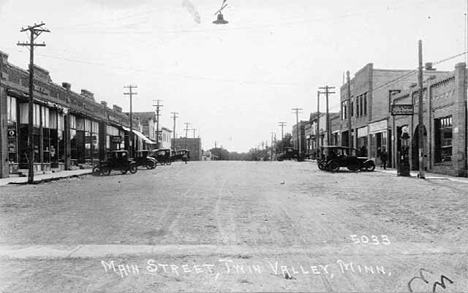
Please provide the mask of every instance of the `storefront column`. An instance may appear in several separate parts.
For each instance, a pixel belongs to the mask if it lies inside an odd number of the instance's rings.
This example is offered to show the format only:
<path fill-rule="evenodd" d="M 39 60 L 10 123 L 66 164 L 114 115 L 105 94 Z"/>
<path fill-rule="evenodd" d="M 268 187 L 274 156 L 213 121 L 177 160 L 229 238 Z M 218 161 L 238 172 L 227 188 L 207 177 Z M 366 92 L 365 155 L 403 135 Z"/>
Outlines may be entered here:
<path fill-rule="evenodd" d="M 71 150 L 70 131 L 70 115 L 71 114 L 67 113 L 64 116 L 64 144 L 65 150 L 64 148 L 65 160 L 65 170 L 70 170 L 71 166 Z"/>
<path fill-rule="evenodd" d="M 466 80 L 467 76 L 466 71 L 466 63 L 458 63 L 455 68 L 455 99 L 453 125 L 453 148 L 452 152 L 454 168 L 457 175 L 465 177 L 467 176 L 467 140 L 466 114 L 467 108 L 466 101 L 467 103 Z"/>
<path fill-rule="evenodd" d="M 4 88 L 0 86 L 0 178 L 8 178 L 9 176 L 8 148 L 7 147 L 8 143 L 7 134 L 7 96 Z M 0 79 L 2 79 L 0 71 Z M 0 59 L 0 63 L 2 62 Z"/>

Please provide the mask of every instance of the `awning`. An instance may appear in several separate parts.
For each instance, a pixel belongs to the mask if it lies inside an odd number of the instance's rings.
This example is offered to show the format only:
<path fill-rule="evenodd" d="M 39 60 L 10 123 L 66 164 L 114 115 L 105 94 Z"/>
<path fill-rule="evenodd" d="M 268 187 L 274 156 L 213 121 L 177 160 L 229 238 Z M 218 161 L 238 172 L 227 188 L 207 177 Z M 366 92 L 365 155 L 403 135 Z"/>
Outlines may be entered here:
<path fill-rule="evenodd" d="M 157 144 L 151 140 L 145 136 L 145 135 L 138 131 L 134 130 L 133 129 L 133 133 L 134 133 L 144 141 L 145 143 L 150 144 Z"/>

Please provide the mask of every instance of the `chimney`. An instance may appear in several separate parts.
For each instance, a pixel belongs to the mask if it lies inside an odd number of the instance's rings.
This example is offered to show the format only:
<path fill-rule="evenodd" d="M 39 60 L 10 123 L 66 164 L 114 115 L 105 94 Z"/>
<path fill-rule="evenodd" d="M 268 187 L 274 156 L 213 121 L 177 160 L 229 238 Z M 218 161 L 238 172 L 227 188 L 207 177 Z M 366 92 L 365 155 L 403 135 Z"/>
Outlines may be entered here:
<path fill-rule="evenodd" d="M 428 62 L 426 63 L 425 64 L 425 70 L 430 71 L 434 71 L 437 69 L 433 68 L 433 64 L 432 62 Z"/>
<path fill-rule="evenodd" d="M 71 84 L 67 82 L 62 82 L 62 87 L 69 91 L 71 90 Z"/>
<path fill-rule="evenodd" d="M 0 51 L 0 63 L 3 64 L 8 64 L 8 56 L 10 56 L 6 53 L 2 51 Z"/>
<path fill-rule="evenodd" d="M 114 104 L 113 106 L 113 110 L 117 112 L 122 113 L 122 108 L 119 106 Z"/>
<path fill-rule="evenodd" d="M 93 100 L 94 100 L 94 94 L 91 92 L 85 89 L 82 89 L 81 92 L 81 96 L 83 96 L 87 98 L 89 98 Z"/>
<path fill-rule="evenodd" d="M 101 101 L 101 104 L 106 107 L 107 107 L 107 102 L 105 101 Z"/>

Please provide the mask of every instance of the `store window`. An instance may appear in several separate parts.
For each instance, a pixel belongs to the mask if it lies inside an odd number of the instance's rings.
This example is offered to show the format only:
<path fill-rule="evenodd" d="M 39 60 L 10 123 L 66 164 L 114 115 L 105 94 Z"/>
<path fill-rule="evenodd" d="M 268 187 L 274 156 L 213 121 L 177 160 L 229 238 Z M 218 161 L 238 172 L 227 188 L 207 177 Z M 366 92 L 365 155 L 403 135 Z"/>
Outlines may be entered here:
<path fill-rule="evenodd" d="M 18 143 L 17 136 L 18 138 L 17 117 L 17 109 L 16 98 L 11 97 L 7 95 L 7 113 L 8 135 L 8 146 L 7 144 L 8 152 L 8 161 L 11 163 L 18 163 Z"/>
<path fill-rule="evenodd" d="M 76 116 L 72 115 L 70 115 L 70 148 L 71 160 L 72 164 L 76 164 L 78 158 L 77 151 L 77 129 L 76 131 L 77 123 Z"/>
<path fill-rule="evenodd" d="M 364 106 L 363 109 L 363 115 L 367 115 L 367 93 L 365 93 L 363 97 Z"/>
<path fill-rule="evenodd" d="M 452 139 L 453 135 L 452 116 L 449 116 L 433 120 L 435 123 L 435 162 L 438 163 L 450 161 L 452 160 Z"/>
<path fill-rule="evenodd" d="M 350 116 L 353 117 L 354 115 L 354 103 L 355 102 L 351 101 L 350 106 Z"/>
<path fill-rule="evenodd" d="M 342 110 L 343 108 L 342 113 L 342 120 L 348 119 L 347 118 L 347 107 L 345 103 L 342 103 Z M 319 119 L 319 118 L 320 117 L 316 118 Z"/>

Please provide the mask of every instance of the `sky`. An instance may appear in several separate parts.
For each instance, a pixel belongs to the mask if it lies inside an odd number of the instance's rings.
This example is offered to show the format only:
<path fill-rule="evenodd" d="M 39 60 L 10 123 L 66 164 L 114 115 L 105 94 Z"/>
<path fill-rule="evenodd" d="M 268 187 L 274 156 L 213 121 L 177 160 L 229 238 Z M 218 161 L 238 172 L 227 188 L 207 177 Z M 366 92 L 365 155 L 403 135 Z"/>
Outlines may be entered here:
<path fill-rule="evenodd" d="M 60 84 L 65 81 L 72 84 L 72 90 L 79 93 L 83 88 L 93 92 L 97 102 L 105 101 L 110 105 L 116 104 L 129 111 L 129 97 L 123 94 L 127 85 L 137 85 L 136 94 L 133 99 L 133 112 L 154 111 L 155 100 L 161 100 L 161 124 L 170 129 L 174 128 L 170 112 L 178 112 L 176 137 L 185 136 L 185 122 L 201 137 L 204 150 L 219 145 L 230 151 L 244 152 L 272 139 L 272 132 L 281 137 L 280 121 L 286 122 L 285 133 L 290 132 L 297 119 L 291 108 L 301 108 L 298 120 L 308 120 L 311 112 L 315 112 L 318 87 L 335 86 L 337 94 L 330 96 L 330 111 L 339 111 L 339 88 L 343 83 L 344 72 L 349 70 L 352 76 L 369 62 L 379 69 L 416 69 L 418 65 L 418 41 L 423 40 L 423 62 L 437 62 L 466 51 L 466 22 L 467 0 L 409 0 L 405 1 L 347 0 L 316 1 L 312 0 L 227 0 L 227 6 L 223 11 L 224 17 L 229 23 L 225 25 L 212 24 L 223 0 L 0 0 L 0 50 L 9 54 L 9 62 L 26 70 L 29 60 L 28 48 L 16 46 L 17 42 L 28 42 L 28 35 L 19 31 L 24 27 L 43 22 L 50 33 L 43 33 L 36 41 L 47 45 L 35 49 L 35 64 L 49 71 L 53 82 Z M 456 63 L 465 61 L 466 55 L 435 65 L 438 70 L 453 70 Z M 193 137 L 193 131 L 189 130 L 189 137 Z"/>

